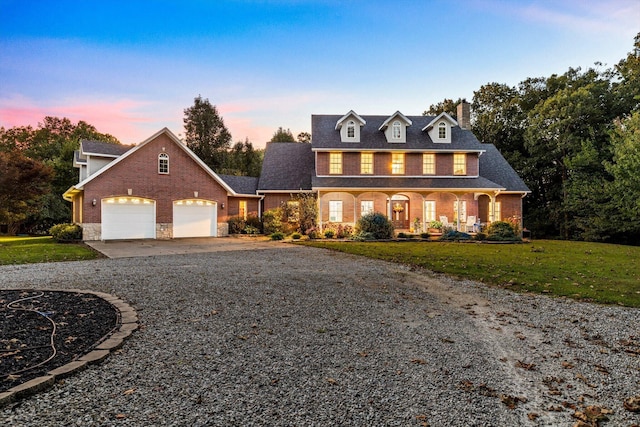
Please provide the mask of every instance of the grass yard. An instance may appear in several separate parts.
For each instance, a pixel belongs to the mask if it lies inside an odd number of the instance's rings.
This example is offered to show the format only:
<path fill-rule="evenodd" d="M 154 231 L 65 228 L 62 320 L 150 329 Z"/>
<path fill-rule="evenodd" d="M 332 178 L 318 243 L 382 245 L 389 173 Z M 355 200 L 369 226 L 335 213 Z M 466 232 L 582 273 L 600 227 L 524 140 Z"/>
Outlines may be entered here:
<path fill-rule="evenodd" d="M 98 254 L 89 248 L 81 244 L 57 243 L 50 236 L 42 237 L 24 237 L 0 236 L 0 265 L 33 263 L 84 260 L 97 258 Z"/>
<path fill-rule="evenodd" d="M 322 240 L 303 242 L 305 244 L 383 260 L 422 267 L 432 271 L 475 280 L 519 291 L 542 293 L 608 304 L 617 304 L 633 307 L 640 307 L 640 247 L 580 242 L 545 240 L 524 244 L 494 244 L 427 242 L 343 242 Z"/>

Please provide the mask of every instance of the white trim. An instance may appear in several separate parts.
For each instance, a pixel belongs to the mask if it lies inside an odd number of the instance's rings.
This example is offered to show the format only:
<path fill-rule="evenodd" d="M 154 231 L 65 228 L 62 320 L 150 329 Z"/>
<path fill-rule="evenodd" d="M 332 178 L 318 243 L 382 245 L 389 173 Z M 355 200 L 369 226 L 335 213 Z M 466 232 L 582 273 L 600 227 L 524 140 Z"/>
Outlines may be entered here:
<path fill-rule="evenodd" d="M 356 113 L 352 110 L 350 110 L 347 114 L 341 117 L 336 123 L 335 130 L 339 130 L 342 126 L 343 122 L 351 116 L 355 118 L 360 122 L 360 126 L 362 126 L 366 125 L 366 121 Z"/>
<path fill-rule="evenodd" d="M 435 123 L 444 118 L 451 123 L 452 126 L 458 126 L 458 125 L 457 121 L 450 116 L 450 115 L 445 112 L 442 112 L 432 120 L 424 127 L 420 130 L 425 131 L 433 127 Z"/>
<path fill-rule="evenodd" d="M 401 111 L 396 111 L 396 112 L 386 119 L 379 128 L 378 130 L 382 131 L 384 129 L 388 126 L 391 121 L 397 117 L 401 117 L 407 126 L 412 126 L 412 121 L 407 117 L 400 112 Z"/>

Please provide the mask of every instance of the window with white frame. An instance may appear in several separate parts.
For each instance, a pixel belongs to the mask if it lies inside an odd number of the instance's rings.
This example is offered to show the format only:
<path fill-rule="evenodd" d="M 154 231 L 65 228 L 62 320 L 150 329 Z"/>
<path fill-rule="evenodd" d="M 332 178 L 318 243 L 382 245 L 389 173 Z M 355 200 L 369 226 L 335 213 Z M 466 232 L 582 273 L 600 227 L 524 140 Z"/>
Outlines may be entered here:
<path fill-rule="evenodd" d="M 361 216 L 372 213 L 374 212 L 374 204 L 372 200 L 364 200 L 362 201 L 361 202 Z"/>
<path fill-rule="evenodd" d="M 466 222 L 467 216 L 467 208 L 466 201 L 462 200 L 464 201 L 460 201 L 460 222 L 462 223 Z M 458 214 L 458 201 L 454 201 L 454 207 L 453 205 L 454 215 L 454 222 L 457 222 Z"/>
<path fill-rule="evenodd" d="M 158 173 L 161 174 L 168 174 L 169 172 L 169 155 L 165 153 L 160 153 L 158 156 Z"/>
<path fill-rule="evenodd" d="M 446 123 L 442 122 L 440 122 L 438 126 L 438 138 L 441 139 L 446 139 L 447 137 L 447 127 Z"/>
<path fill-rule="evenodd" d="M 436 220 L 436 201 L 432 201 L 429 200 L 425 201 L 425 220 L 428 224 L 428 222 Z"/>
<path fill-rule="evenodd" d="M 342 153 L 340 152 L 331 152 L 330 155 L 329 163 L 330 168 L 329 173 L 332 174 L 342 174 Z"/>
<path fill-rule="evenodd" d="M 404 153 L 392 153 L 392 174 L 404 174 L 405 172 L 404 159 Z"/>
<path fill-rule="evenodd" d="M 464 153 L 454 153 L 453 158 L 453 169 L 454 175 L 466 175 L 466 154 Z"/>
<path fill-rule="evenodd" d="M 373 153 L 362 153 L 360 154 L 361 160 L 361 174 L 373 174 Z"/>
<path fill-rule="evenodd" d="M 401 123 L 398 121 L 394 121 L 392 125 L 392 138 L 395 139 L 401 139 Z"/>
<path fill-rule="evenodd" d="M 423 156 L 423 174 L 428 175 L 435 175 L 436 171 L 435 170 L 435 154 L 431 153 L 424 153 Z"/>
<path fill-rule="evenodd" d="M 347 124 L 347 137 L 350 138 L 354 138 L 355 136 L 355 122 L 352 120 L 350 120 Z"/>
<path fill-rule="evenodd" d="M 501 219 L 501 202 L 495 202 L 495 213 L 494 210 L 494 204 L 490 202 L 489 203 L 489 221 L 491 222 L 496 221 L 500 221 Z"/>
<path fill-rule="evenodd" d="M 343 214 L 343 205 L 342 201 L 337 201 L 331 200 L 333 201 L 329 201 L 329 221 L 332 222 L 342 222 Z"/>

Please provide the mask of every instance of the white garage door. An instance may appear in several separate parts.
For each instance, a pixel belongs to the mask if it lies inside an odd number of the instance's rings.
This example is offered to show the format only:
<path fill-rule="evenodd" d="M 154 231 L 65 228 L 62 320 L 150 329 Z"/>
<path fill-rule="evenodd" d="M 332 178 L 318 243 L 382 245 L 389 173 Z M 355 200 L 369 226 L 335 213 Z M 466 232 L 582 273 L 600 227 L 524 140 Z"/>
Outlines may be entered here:
<path fill-rule="evenodd" d="M 213 237 L 217 236 L 217 217 L 216 202 L 201 200 L 180 200 L 173 203 L 173 238 L 188 237 Z"/>
<path fill-rule="evenodd" d="M 102 240 L 125 239 L 154 239 L 156 236 L 155 213 L 155 201 L 146 199 L 131 197 L 121 197 L 119 198 L 110 198 L 102 200 Z"/>

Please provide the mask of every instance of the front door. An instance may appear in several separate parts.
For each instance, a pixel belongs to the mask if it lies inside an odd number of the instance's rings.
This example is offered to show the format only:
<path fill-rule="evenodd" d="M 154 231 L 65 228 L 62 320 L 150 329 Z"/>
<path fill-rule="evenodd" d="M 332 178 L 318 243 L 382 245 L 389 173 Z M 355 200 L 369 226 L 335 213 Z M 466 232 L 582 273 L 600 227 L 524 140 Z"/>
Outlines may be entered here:
<path fill-rule="evenodd" d="M 409 210 L 409 200 L 393 200 L 392 198 L 391 203 L 392 223 L 395 229 L 410 229 Z"/>

